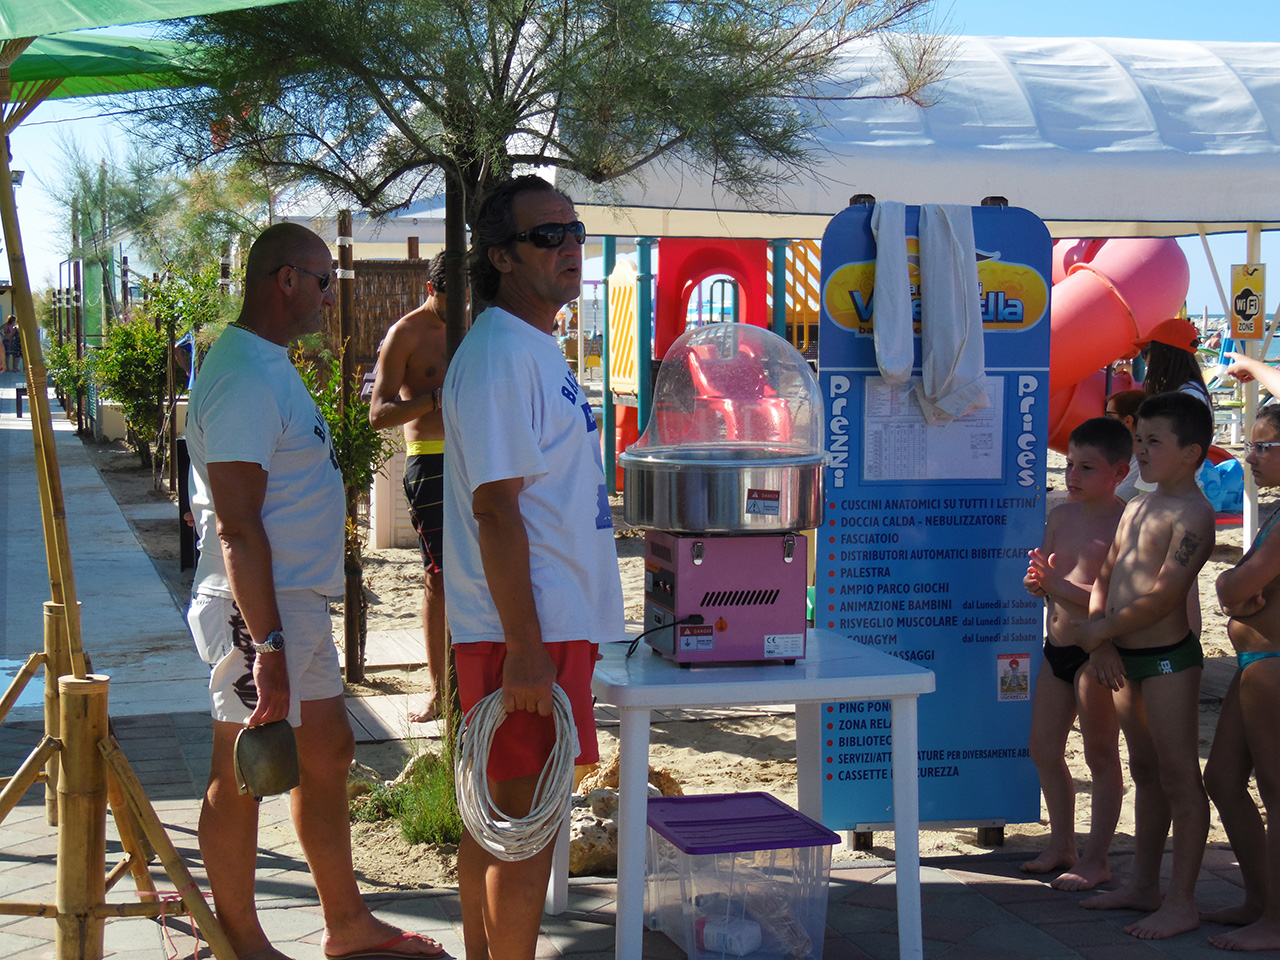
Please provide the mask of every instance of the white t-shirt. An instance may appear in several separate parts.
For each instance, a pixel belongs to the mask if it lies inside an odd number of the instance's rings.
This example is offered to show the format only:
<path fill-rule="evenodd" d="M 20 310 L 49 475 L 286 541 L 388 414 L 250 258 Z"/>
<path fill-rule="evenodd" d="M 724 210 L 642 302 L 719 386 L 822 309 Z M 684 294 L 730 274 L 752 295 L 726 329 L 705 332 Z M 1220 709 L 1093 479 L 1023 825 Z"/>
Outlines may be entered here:
<path fill-rule="evenodd" d="M 447 611 L 454 643 L 504 640 L 504 633 L 482 568 L 477 523 L 472 513 L 473 492 L 484 483 L 523 477 L 519 505 L 528 535 L 534 596 L 544 643 L 581 639 L 610 643 L 624 638 L 623 603 L 611 517 L 601 461 L 599 433 L 587 401 L 554 339 L 501 308 L 490 307 L 475 321 L 452 360 L 443 386 L 443 416 L 445 429 L 444 574 Z"/>
<path fill-rule="evenodd" d="M 274 586 L 278 591 L 309 589 L 331 597 L 342 592 L 345 515 L 344 487 L 325 421 L 289 358 L 287 349 L 237 327 L 229 326 L 205 357 L 190 396 L 186 433 L 192 473 L 191 501 L 202 546 L 193 586 L 196 592 L 230 597 L 231 591 L 215 526 L 215 510 L 208 484 L 207 463 L 239 461 L 257 463 L 269 474 L 263 508 L 263 522 L 271 545 Z"/>

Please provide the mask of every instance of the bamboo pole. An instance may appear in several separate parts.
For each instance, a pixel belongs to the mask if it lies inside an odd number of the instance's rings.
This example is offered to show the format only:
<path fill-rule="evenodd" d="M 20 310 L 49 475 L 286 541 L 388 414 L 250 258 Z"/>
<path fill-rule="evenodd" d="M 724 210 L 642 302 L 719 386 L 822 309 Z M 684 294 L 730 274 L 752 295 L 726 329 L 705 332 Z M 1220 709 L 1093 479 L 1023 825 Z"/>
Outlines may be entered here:
<path fill-rule="evenodd" d="M 157 890 L 147 867 L 154 854 L 149 845 L 144 849 L 140 826 L 126 802 L 118 779 L 108 769 L 108 801 L 126 857 L 111 870 L 106 879 L 106 889 L 110 890 L 125 873 L 132 873 L 137 891 L 145 896 L 154 896 Z"/>
<path fill-rule="evenodd" d="M 21 902 L 0 903 L 0 915 L 39 917 L 54 918 L 57 914 L 57 907 L 53 904 L 44 904 Z"/>
<path fill-rule="evenodd" d="M 104 946 L 104 919 L 93 916 L 93 909 L 104 901 L 107 792 L 106 766 L 97 745 L 109 734 L 107 714 L 109 679 L 101 675 L 82 678 L 64 677 L 59 680 L 63 737 L 62 772 L 58 786 L 59 808 L 56 893 L 57 917 L 56 955 L 59 960 L 102 960 Z"/>
<path fill-rule="evenodd" d="M 195 884 L 185 864 L 169 839 L 162 825 L 146 797 L 142 787 L 115 739 L 108 737 L 99 743 L 99 747 L 112 773 L 118 781 L 126 802 L 138 822 L 143 833 L 153 846 L 168 876 L 177 889 L 185 906 L 191 914 L 217 960 L 236 960 L 236 955 L 220 924 Z"/>
<path fill-rule="evenodd" d="M 31 654 L 17 673 L 0 701 L 0 723 L 5 718 L 25 689 L 28 683 L 45 660 L 44 654 Z"/>
<path fill-rule="evenodd" d="M 0 822 L 9 814 L 26 791 L 41 775 L 41 767 L 52 758 L 57 756 L 60 749 L 60 742 L 46 735 L 0 791 Z"/>
<path fill-rule="evenodd" d="M 11 270 L 12 302 L 20 330 L 29 391 L 28 396 L 46 542 L 46 555 L 49 571 L 51 601 L 65 604 L 68 643 L 75 677 L 84 677 L 79 610 L 77 605 L 62 490 L 47 393 L 47 372 L 43 359 L 17 215 L 7 139 L 0 151 L 0 224 L 3 228 Z"/>
<path fill-rule="evenodd" d="M 60 707 L 58 679 L 73 674 L 67 640 L 65 610 L 64 604 L 47 601 L 43 604 L 43 637 L 46 672 L 45 677 L 44 706 L 45 734 L 55 738 L 60 737 Z M 58 826 L 57 786 L 59 775 L 59 763 L 55 758 L 46 767 L 46 787 L 45 791 L 46 821 L 51 826 Z"/>

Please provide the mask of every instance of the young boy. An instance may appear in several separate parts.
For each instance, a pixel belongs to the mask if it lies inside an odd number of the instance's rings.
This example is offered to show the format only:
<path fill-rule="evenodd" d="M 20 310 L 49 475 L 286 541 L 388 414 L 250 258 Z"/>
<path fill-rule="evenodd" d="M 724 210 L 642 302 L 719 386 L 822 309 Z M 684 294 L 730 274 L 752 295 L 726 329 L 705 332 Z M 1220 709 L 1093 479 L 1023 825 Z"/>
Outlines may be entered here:
<path fill-rule="evenodd" d="M 1203 657 L 1197 636 L 1188 627 L 1187 598 L 1214 546 L 1215 521 L 1211 506 L 1195 484 L 1195 475 L 1209 447 L 1213 430 L 1212 414 L 1202 401 L 1188 394 L 1168 393 L 1148 398 L 1139 409 L 1135 443 L 1141 477 L 1158 488 L 1127 504 L 1113 544 L 1095 582 L 1090 604 L 1090 620 L 1073 622 L 1062 635 L 1090 652 L 1089 673 L 1116 692 L 1115 703 L 1130 755 L 1130 771 L 1136 786 L 1134 862 L 1127 884 L 1082 903 L 1092 909 L 1129 908 L 1151 913 L 1124 929 L 1140 939 L 1162 939 L 1196 928 L 1200 922 L 1193 893 L 1207 837 L 1209 812 L 1198 759 L 1198 697 Z M 1171 819 L 1174 830 L 1172 872 L 1167 891 L 1161 896 L 1160 867 Z"/>
<path fill-rule="evenodd" d="M 1065 476 L 1069 500 L 1049 513 L 1042 547 L 1032 551 L 1024 585 L 1030 594 L 1046 599 L 1048 631 L 1033 703 L 1029 750 L 1038 770 L 1050 824 L 1050 840 L 1045 852 L 1020 867 L 1024 872 L 1041 873 L 1064 870 L 1050 885 L 1068 891 L 1088 890 L 1111 878 L 1107 856 L 1121 808 L 1123 789 L 1118 744 L 1118 725 L 1111 691 L 1085 672 L 1089 654 L 1061 638 L 1069 621 L 1087 619 L 1092 586 L 1111 546 L 1125 504 L 1114 492 L 1128 472 L 1133 443 L 1129 428 L 1119 420 L 1102 417 L 1085 421 L 1070 434 Z M 1064 756 L 1067 737 L 1077 716 L 1093 786 L 1090 833 L 1081 857 L 1076 846 L 1074 782 Z"/>

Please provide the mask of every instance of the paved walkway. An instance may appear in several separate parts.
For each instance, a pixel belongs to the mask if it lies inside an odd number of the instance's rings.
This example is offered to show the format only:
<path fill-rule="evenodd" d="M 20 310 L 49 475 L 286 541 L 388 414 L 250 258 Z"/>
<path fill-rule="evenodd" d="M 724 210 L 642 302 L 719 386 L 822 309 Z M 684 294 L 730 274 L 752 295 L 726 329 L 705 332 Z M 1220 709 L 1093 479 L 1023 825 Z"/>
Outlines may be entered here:
<path fill-rule="evenodd" d="M 210 730 L 203 668 L 194 656 L 181 614 L 66 423 L 56 429 L 79 597 L 84 605 L 85 643 L 98 671 L 112 676 L 111 710 L 115 732 L 173 841 L 203 889 L 205 876 L 195 837 L 199 800 L 208 771 Z M 928 860 L 922 871 L 927 959 L 1070 958 L 1109 960 L 1172 957 L 1182 960 L 1224 956 L 1204 943 L 1211 927 L 1165 941 L 1140 943 L 1122 932 L 1136 915 L 1130 912 L 1092 913 L 1078 907 L 1085 894 L 1063 894 L 1017 873 L 1022 858 L 995 851 L 985 856 Z M 49 596 L 28 420 L 14 417 L 12 374 L 0 374 L 0 526 L 5 532 L 0 558 L 0 657 L 18 662 L 40 647 L 40 603 Z M 262 838 L 258 890 L 265 926 L 277 944 L 291 957 L 319 959 L 320 915 L 312 884 L 288 823 L 286 802 L 278 797 L 262 804 Z M 824 956 L 829 960 L 897 957 L 892 863 L 860 861 L 833 868 Z M 31 789 L 0 827 L 0 898 L 8 902 L 53 903 L 57 832 L 44 822 L 43 788 Z M 609 878 L 572 880 L 568 912 L 544 921 L 539 957 L 612 958 L 615 884 Z M 463 957 L 457 891 L 447 888 L 379 895 L 371 899 L 379 916 L 439 938 L 454 957 Z M 105 925 L 108 955 L 146 960 L 209 954 L 191 935 L 190 920 L 179 914 L 162 923 L 145 919 L 111 920 Z M 53 958 L 52 919 L 0 915 L 0 957 Z M 0 775 L 14 771 L 43 733 L 36 705 L 19 707 L 0 728 Z M 1229 849 L 1209 850 L 1197 892 L 1205 909 L 1237 901 L 1239 874 Z M 362 752 L 376 741 L 403 736 L 401 703 L 354 704 Z M 661 934 L 646 932 L 643 955 L 654 960 L 682 957 L 684 952 Z M 389 638 L 385 656 L 392 660 L 413 654 L 412 638 Z M 108 861 L 120 856 L 118 837 L 108 820 Z M 109 897 L 126 903 L 134 898 L 126 880 Z M 1113 857 L 1118 877 L 1128 871 L 1128 854 Z M 162 870 L 152 867 L 161 891 L 173 890 Z"/>

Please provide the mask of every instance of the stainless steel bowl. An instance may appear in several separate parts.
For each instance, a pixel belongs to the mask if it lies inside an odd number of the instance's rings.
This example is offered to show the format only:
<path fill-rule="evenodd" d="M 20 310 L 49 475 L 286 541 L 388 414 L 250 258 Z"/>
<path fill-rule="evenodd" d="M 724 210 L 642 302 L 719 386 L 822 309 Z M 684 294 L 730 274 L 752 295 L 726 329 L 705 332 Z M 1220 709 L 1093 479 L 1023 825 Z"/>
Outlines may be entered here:
<path fill-rule="evenodd" d="M 627 451 L 618 458 L 624 472 L 624 518 L 634 526 L 684 533 L 761 533 L 805 530 L 821 525 L 823 517 L 822 480 L 822 455 L 794 455 L 782 449 L 683 446 L 655 451 Z M 776 514 L 772 509 L 776 493 Z"/>

